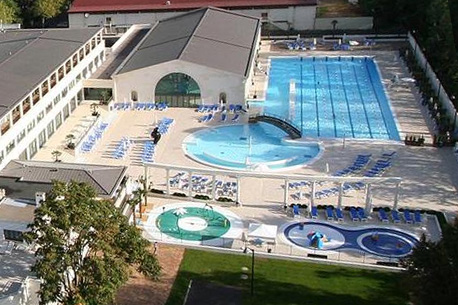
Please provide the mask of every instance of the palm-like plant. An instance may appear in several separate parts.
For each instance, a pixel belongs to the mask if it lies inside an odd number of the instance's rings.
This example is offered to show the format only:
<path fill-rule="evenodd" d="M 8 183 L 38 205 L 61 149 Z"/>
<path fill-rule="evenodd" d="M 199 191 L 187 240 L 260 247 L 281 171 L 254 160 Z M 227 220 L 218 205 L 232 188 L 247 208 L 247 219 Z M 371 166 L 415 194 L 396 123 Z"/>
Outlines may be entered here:
<path fill-rule="evenodd" d="M 62 154 L 63 153 L 57 150 L 53 150 L 55 151 L 51 151 L 53 152 L 51 153 L 55 160 L 53 161 L 57 162 L 60 162 L 59 158 Z"/>

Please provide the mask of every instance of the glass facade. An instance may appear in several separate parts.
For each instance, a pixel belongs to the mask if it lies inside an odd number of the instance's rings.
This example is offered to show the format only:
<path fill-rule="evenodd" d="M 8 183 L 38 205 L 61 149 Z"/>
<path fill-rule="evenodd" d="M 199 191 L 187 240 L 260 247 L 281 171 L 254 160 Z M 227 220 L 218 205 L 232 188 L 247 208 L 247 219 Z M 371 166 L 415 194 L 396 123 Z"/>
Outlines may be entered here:
<path fill-rule="evenodd" d="M 155 90 L 155 102 L 167 102 L 168 105 L 172 107 L 197 107 L 197 105 L 201 104 L 201 95 L 199 86 L 194 79 L 187 75 L 182 73 L 171 73 L 162 78 L 158 83 Z"/>

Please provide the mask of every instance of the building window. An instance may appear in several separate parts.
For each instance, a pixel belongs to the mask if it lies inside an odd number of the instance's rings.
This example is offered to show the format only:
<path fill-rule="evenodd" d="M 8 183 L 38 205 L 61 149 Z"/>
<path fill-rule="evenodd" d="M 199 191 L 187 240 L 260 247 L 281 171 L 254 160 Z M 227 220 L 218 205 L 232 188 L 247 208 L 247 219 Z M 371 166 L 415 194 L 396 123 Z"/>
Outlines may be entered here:
<path fill-rule="evenodd" d="M 49 89 L 49 85 L 47 80 L 43 82 L 41 86 L 42 88 L 42 94 L 43 96 L 48 93 Z"/>
<path fill-rule="evenodd" d="M 44 129 L 42 132 L 40 132 L 38 139 L 39 143 L 38 143 L 40 148 L 44 147 L 43 146 L 46 142 L 46 133 Z"/>
<path fill-rule="evenodd" d="M 67 87 L 63 89 L 62 92 L 62 98 L 65 98 L 68 92 L 68 88 Z"/>
<path fill-rule="evenodd" d="M 53 107 L 53 103 L 51 102 L 47 105 L 46 110 L 46 114 L 47 114 L 51 111 Z"/>
<path fill-rule="evenodd" d="M 131 101 L 137 102 L 138 100 L 138 93 L 136 91 L 132 91 L 131 94 Z"/>
<path fill-rule="evenodd" d="M 73 112 L 76 108 L 76 99 L 74 98 L 72 98 L 70 102 L 70 111 Z"/>
<path fill-rule="evenodd" d="M 54 72 L 51 76 L 50 81 L 51 88 L 52 88 L 56 85 L 57 81 L 57 77 L 55 73 Z"/>
<path fill-rule="evenodd" d="M 30 99 L 28 96 L 24 101 L 23 99 L 22 106 L 23 110 L 23 114 L 27 113 L 30 110 L 31 106 Z"/>
<path fill-rule="evenodd" d="M 59 68 L 58 71 L 58 79 L 59 81 L 63 79 L 65 75 L 64 68 L 63 66 Z"/>
<path fill-rule="evenodd" d="M 29 144 L 29 155 L 31 159 L 35 154 L 36 154 L 38 149 L 37 150 L 37 145 L 35 139 Z"/>
<path fill-rule="evenodd" d="M 63 114 L 64 120 L 68 117 L 70 113 L 69 110 L 69 105 L 65 105 L 63 109 Z"/>
<path fill-rule="evenodd" d="M 0 164 L 3 162 L 4 158 L 4 152 L 2 151 L 0 151 Z"/>
<path fill-rule="evenodd" d="M 261 18 L 264 19 L 268 19 L 268 13 L 266 12 L 262 12 L 261 14 Z"/>
<path fill-rule="evenodd" d="M 32 121 L 32 122 L 28 124 L 27 128 L 27 132 L 30 132 L 35 126 L 35 120 Z"/>
<path fill-rule="evenodd" d="M 79 52 L 79 59 L 80 61 L 83 60 L 85 55 L 84 54 L 84 49 L 80 49 Z"/>
<path fill-rule="evenodd" d="M 106 17 L 105 20 L 105 24 L 110 25 L 111 25 L 112 21 L 112 18 L 110 17 Z"/>
<path fill-rule="evenodd" d="M 72 57 L 72 61 L 73 67 L 76 67 L 78 63 L 78 55 L 76 54 Z"/>
<path fill-rule="evenodd" d="M 62 124 L 62 117 L 61 113 L 58 113 L 55 118 L 55 122 L 56 128 L 57 130 Z"/>
<path fill-rule="evenodd" d="M 7 145 L 6 150 L 6 154 L 9 154 L 15 147 L 15 141 L 13 140 Z"/>
<path fill-rule="evenodd" d="M 15 124 L 21 117 L 20 109 L 20 105 L 18 105 L 18 106 L 14 108 L 12 112 L 13 120 L 13 124 Z"/>
<path fill-rule="evenodd" d="M 81 81 L 82 77 L 81 78 L 81 73 L 80 73 L 76 76 L 76 80 L 77 82 Z"/>
<path fill-rule="evenodd" d="M 10 118 L 8 114 L 7 116 L 2 119 L 1 124 L 1 133 L 2 135 L 6 133 L 9 129 L 11 125 Z"/>
<path fill-rule="evenodd" d="M 44 117 L 44 111 L 42 111 L 42 113 L 41 111 L 37 117 L 37 123 L 39 123 Z"/>
<path fill-rule="evenodd" d="M 24 138 L 26 134 L 26 130 L 25 129 L 23 130 L 18 134 L 17 139 L 17 143 L 20 143 Z"/>
<path fill-rule="evenodd" d="M 54 127 L 54 122 L 52 121 L 48 124 L 47 128 L 47 132 L 48 138 L 52 136 L 55 130 Z"/>
<path fill-rule="evenodd" d="M 60 102 L 61 98 L 60 94 L 59 96 L 58 94 L 54 99 L 53 103 L 55 104 L 53 105 L 56 105 Z"/>
<path fill-rule="evenodd" d="M 32 98 L 33 101 L 33 105 L 37 104 L 40 99 L 40 90 L 38 87 L 33 93 Z"/>
<path fill-rule="evenodd" d="M 68 60 L 65 65 L 65 70 L 67 75 L 71 70 L 72 68 L 71 62 L 72 61 Z"/>

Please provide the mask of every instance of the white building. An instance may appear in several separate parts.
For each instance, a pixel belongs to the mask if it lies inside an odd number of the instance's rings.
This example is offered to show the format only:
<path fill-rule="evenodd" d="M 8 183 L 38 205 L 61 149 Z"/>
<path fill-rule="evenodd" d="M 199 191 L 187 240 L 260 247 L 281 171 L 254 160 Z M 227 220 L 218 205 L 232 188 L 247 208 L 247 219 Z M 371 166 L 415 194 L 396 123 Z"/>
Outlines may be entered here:
<path fill-rule="evenodd" d="M 191 107 L 202 104 L 215 104 L 221 102 L 225 102 L 229 104 L 243 104 L 248 96 L 248 90 L 250 86 L 260 40 L 260 31 L 261 23 L 260 19 L 230 11 L 213 8 L 204 8 L 158 22 L 153 27 L 117 70 L 112 77 L 114 81 L 114 97 L 116 102 L 142 102 L 153 101 L 157 102 L 166 101 L 171 107 Z"/>
<path fill-rule="evenodd" d="M 51 30 L 27 30 L 7 31 L 0 33 L 0 90 L 2 94 L 0 100 L 0 170 L 13 159 L 30 159 L 37 151 L 61 125 L 83 99 L 82 80 L 89 77 L 103 61 L 105 57 L 105 46 L 102 37 L 102 30 L 98 28 L 89 29 Z"/>
<path fill-rule="evenodd" d="M 123 31 L 131 25 L 148 23 L 153 24 L 159 21 L 182 14 L 189 11 L 208 6 L 213 6 L 253 16 L 262 19 L 264 23 L 269 23 L 273 26 L 285 30 L 304 30 L 313 29 L 316 15 L 317 0 L 209 0 L 205 1 L 197 0 L 86 0 L 75 0 L 69 11 L 69 24 L 71 28 L 94 27 L 106 26 L 110 31 Z"/>

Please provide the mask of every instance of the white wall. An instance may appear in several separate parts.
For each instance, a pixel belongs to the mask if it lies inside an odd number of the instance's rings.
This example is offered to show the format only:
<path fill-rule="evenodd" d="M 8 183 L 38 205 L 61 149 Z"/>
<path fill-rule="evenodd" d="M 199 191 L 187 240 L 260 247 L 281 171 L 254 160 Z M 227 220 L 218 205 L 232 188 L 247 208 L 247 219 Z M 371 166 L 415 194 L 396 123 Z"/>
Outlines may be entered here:
<path fill-rule="evenodd" d="M 153 24 L 158 21 L 185 13 L 185 11 L 178 12 L 159 12 L 155 13 L 151 12 L 127 13 L 89 13 L 86 18 L 84 13 L 69 13 L 69 28 L 78 28 L 92 26 L 104 26 L 107 17 L 111 18 L 112 26 L 122 26 L 135 24 L 148 23 Z M 233 10 L 233 11 L 261 18 L 261 13 L 268 13 L 267 19 L 283 29 L 293 28 L 299 30 L 313 29 L 315 21 L 316 10 L 316 6 L 292 6 L 286 8 L 262 9 L 258 8 L 254 9 L 249 9 Z"/>
<path fill-rule="evenodd" d="M 332 30 L 333 26 L 332 21 L 337 20 L 336 29 L 339 30 L 356 29 L 365 30 L 369 30 L 373 28 L 373 17 L 343 17 L 339 18 L 316 18 L 315 29 L 318 30 Z"/>
<path fill-rule="evenodd" d="M 4 151 L 5 157 L 0 166 L 0 170 L 12 160 L 17 159 L 22 152 L 27 149 L 31 142 L 37 139 L 40 132 L 46 129 L 47 125 L 54 120 L 57 114 L 63 111 L 63 109 L 70 101 L 82 88 L 82 81 L 77 82 L 73 88 L 67 92 L 66 96 L 60 100 L 58 104 L 53 106 L 52 110 L 46 114 L 46 107 L 53 101 L 56 96 L 60 95 L 65 88 L 75 79 L 77 75 L 82 73 L 83 69 L 87 67 L 98 56 L 104 51 L 104 40 L 93 49 L 89 54 L 85 56 L 83 60 L 78 62 L 78 65 L 71 70 L 62 80 L 57 82 L 55 86 L 35 105 L 14 124 L 10 128 L 5 134 L 1 136 L 0 145 L 0 151 Z M 45 116 L 40 122 L 36 122 L 35 127 L 26 134 L 25 138 L 18 143 L 17 137 L 23 130 L 27 130 L 27 126 L 36 119 L 40 112 L 45 111 Z M 15 148 L 7 154 L 6 147 L 13 139 L 15 142 Z M 99 60 L 99 65 L 102 63 Z M 54 129 L 56 127 L 54 122 Z M 89 71 L 89 75 L 92 73 Z"/>
<path fill-rule="evenodd" d="M 155 88 L 161 78 L 171 73 L 183 73 L 192 77 L 200 87 L 202 100 L 204 104 L 216 104 L 219 100 L 219 94 L 224 91 L 227 95 L 227 103 L 238 104 L 243 104 L 245 99 L 245 90 L 244 77 L 242 76 L 219 70 L 210 68 L 179 60 L 175 60 L 169 62 L 137 70 L 114 76 L 114 98 L 116 102 L 129 102 L 132 90 L 138 91 L 138 101 L 153 101 Z"/>

